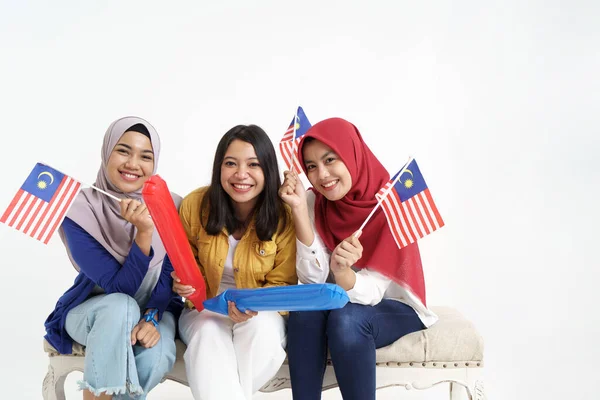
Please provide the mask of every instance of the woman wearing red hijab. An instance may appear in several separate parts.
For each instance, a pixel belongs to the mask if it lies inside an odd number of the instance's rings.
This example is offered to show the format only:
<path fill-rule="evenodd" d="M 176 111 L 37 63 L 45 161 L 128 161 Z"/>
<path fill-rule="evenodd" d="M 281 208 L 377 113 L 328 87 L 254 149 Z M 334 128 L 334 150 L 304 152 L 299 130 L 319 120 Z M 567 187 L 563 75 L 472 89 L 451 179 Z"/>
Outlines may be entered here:
<path fill-rule="evenodd" d="M 347 291 L 350 301 L 344 308 L 330 311 L 291 312 L 288 324 L 288 353 L 293 396 L 297 400 L 320 399 L 328 347 L 330 352 L 338 384 L 344 399 L 375 399 L 376 384 L 375 367 L 375 349 L 389 345 L 404 335 L 429 327 L 437 321 L 437 316 L 427 308 L 422 267 L 417 243 L 399 250 L 389 230 L 384 213 L 379 209 L 362 232 L 356 232 L 377 203 L 374 195 L 390 178 L 389 174 L 369 149 L 354 125 L 340 118 L 331 118 L 314 125 L 303 137 L 299 145 L 299 160 L 312 186 L 312 190 L 305 191 L 296 172 L 286 172 L 286 178 L 280 190 L 280 196 L 292 209 L 297 238 L 297 274 L 301 283 L 335 282 Z"/>

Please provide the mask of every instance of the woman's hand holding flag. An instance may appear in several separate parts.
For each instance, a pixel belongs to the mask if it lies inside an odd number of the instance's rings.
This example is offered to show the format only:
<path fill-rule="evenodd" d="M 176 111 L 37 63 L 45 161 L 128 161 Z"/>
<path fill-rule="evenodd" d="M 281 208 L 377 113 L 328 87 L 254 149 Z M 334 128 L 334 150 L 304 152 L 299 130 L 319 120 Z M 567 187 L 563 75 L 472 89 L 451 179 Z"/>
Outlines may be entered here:
<path fill-rule="evenodd" d="M 350 268 L 358 262 L 362 256 L 363 248 L 359 238 L 362 232 L 357 230 L 354 234 L 345 239 L 337 245 L 331 255 L 330 264 L 330 269 L 334 274 L 336 283 L 345 290 L 351 290 L 354 286 L 356 279 L 355 272 Z"/>
<path fill-rule="evenodd" d="M 306 191 L 298 174 L 295 170 L 284 172 L 284 182 L 279 190 L 279 194 L 283 201 L 293 209 L 297 209 L 299 207 L 306 207 Z"/>

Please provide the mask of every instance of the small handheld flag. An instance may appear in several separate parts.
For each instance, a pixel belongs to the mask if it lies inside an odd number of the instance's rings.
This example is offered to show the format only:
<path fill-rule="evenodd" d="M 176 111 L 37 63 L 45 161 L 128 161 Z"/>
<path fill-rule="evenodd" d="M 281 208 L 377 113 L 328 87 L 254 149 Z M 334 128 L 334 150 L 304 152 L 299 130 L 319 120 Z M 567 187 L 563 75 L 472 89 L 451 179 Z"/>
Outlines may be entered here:
<path fill-rule="evenodd" d="M 81 189 L 81 183 L 74 179 L 44 164 L 37 163 L 21 187 L 0 219 L 0 222 L 4 223 L 46 244 L 54 232 L 58 229 L 74 199 Z"/>
<path fill-rule="evenodd" d="M 306 116 L 301 106 L 299 106 L 296 113 L 284 135 L 279 143 L 280 151 L 288 170 L 292 170 L 292 166 L 299 174 L 303 171 L 299 164 L 297 154 L 297 149 L 301 138 L 308 130 L 312 126 Z"/>
<path fill-rule="evenodd" d="M 412 160 L 393 177 L 376 195 L 383 208 L 389 226 L 393 236 L 400 249 L 444 226 L 444 222 L 441 217 L 415 160 Z"/>

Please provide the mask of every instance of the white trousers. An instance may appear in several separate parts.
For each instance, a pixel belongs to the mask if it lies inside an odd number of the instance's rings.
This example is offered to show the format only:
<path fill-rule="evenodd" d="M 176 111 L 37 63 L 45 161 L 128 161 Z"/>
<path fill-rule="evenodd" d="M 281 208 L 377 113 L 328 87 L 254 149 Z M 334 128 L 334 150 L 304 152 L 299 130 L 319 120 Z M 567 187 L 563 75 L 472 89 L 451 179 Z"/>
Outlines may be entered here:
<path fill-rule="evenodd" d="M 206 310 L 201 311 L 184 309 L 179 321 L 180 337 L 187 346 L 184 358 L 189 385 L 195 400 L 247 400 L 275 375 L 285 359 L 286 331 L 284 318 L 276 312 L 259 312 L 258 315 L 243 323 L 235 324 L 229 317 Z"/>

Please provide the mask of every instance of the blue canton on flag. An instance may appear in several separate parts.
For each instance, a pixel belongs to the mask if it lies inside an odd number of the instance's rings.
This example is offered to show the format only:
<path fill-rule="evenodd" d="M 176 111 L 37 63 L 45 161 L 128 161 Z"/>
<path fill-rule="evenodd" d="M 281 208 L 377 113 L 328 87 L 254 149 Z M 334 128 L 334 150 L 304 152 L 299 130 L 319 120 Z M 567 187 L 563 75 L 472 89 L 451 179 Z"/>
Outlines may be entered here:
<path fill-rule="evenodd" d="M 302 169 L 298 162 L 297 152 L 298 144 L 302 136 L 310 129 L 311 125 L 302 108 L 303 107 L 298 107 L 297 112 L 281 140 L 279 145 L 281 154 L 283 158 L 288 170 L 291 169 L 292 161 L 296 170 L 301 173 Z"/>
<path fill-rule="evenodd" d="M 63 180 L 64 175 L 61 173 L 48 166 L 38 163 L 34 168 L 21 187 L 21 189 L 47 202 L 51 200 L 59 186 L 58 184 Z"/>
<path fill-rule="evenodd" d="M 44 164 L 37 163 L 21 187 L 0 219 L 0 221 L 46 244 L 62 222 L 67 211 L 82 186 L 79 182 Z"/>
<path fill-rule="evenodd" d="M 415 160 L 412 160 L 406 168 L 400 171 L 376 194 L 376 198 L 382 202 L 382 207 L 395 240 L 399 248 L 403 248 L 443 226 L 444 224 L 418 166 Z M 386 191 L 393 185 L 392 189 L 385 195 Z M 397 179 L 401 171 L 402 175 Z"/>

